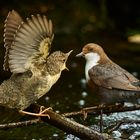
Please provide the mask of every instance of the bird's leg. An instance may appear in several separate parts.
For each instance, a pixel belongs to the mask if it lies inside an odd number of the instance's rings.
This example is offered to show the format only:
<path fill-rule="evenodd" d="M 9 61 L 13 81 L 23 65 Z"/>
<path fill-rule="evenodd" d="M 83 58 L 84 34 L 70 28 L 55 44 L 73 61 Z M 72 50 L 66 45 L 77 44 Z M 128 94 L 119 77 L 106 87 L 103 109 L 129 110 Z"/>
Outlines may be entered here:
<path fill-rule="evenodd" d="M 87 112 L 84 110 L 82 111 L 84 120 L 86 120 L 87 116 Z"/>
<path fill-rule="evenodd" d="M 103 131 L 103 111 L 102 107 L 105 105 L 101 104 L 100 103 L 99 108 L 101 108 L 100 113 L 100 133 L 104 132 Z M 92 108 L 93 107 L 88 107 L 90 108 L 83 109 L 82 112 L 84 117 L 84 121 L 87 117 L 88 111 L 86 111 Z"/>
<path fill-rule="evenodd" d="M 30 115 L 39 117 L 46 116 L 49 118 L 51 117 L 47 114 L 44 113 L 48 110 L 52 110 L 52 108 L 51 107 L 47 108 L 46 109 L 43 105 L 42 107 L 41 105 L 39 113 L 34 113 L 22 110 L 19 110 L 19 113 L 26 114 L 26 115 Z"/>
<path fill-rule="evenodd" d="M 50 107 L 46 108 L 43 106 L 41 106 L 40 109 L 39 114 L 44 114 L 45 115 L 44 113 L 49 110 L 54 110 Z M 47 114 L 49 119 L 50 117 L 47 113 L 46 116 Z"/>
<path fill-rule="evenodd" d="M 100 133 L 103 133 L 103 110 L 104 104 L 100 104 L 99 107 L 100 109 L 101 107 L 100 114 Z"/>
<path fill-rule="evenodd" d="M 100 113 L 100 133 L 104 132 L 103 131 L 103 110 L 101 108 Z"/>

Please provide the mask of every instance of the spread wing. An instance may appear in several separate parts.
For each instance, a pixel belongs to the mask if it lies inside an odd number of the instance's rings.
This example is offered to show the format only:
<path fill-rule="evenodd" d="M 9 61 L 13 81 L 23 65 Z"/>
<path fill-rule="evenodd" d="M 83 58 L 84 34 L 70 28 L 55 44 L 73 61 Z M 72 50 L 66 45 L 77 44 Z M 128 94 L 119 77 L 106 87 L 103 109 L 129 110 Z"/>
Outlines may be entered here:
<path fill-rule="evenodd" d="M 14 39 L 14 34 L 15 36 L 16 31 L 21 23 L 22 22 L 22 18 L 20 16 L 16 11 L 13 10 L 9 12 L 7 17 L 5 21 L 4 30 L 4 46 L 6 49 L 4 60 L 3 70 L 4 68 L 4 70 L 8 70 L 9 69 L 9 65 L 8 63 L 9 59 L 8 54 L 9 54 L 9 50 Z"/>
<path fill-rule="evenodd" d="M 27 71 L 28 69 L 25 65 L 29 58 L 36 54 L 42 54 L 42 57 L 46 58 L 48 56 L 53 38 L 52 24 L 51 20 L 48 20 L 46 16 L 42 16 L 38 14 L 37 16 L 32 15 L 31 18 L 27 18 L 26 21 L 27 22 L 22 22 L 16 31 L 15 35 L 14 36 L 14 40 L 13 40 L 9 49 L 8 57 L 9 57 L 8 63 L 9 65 L 10 71 L 14 73 L 21 73 Z"/>
<path fill-rule="evenodd" d="M 89 70 L 89 75 L 92 81 L 93 82 L 97 85 L 100 86 L 110 89 L 114 88 L 118 89 L 129 90 L 136 91 L 140 91 L 140 87 L 138 86 L 134 86 L 136 85 L 132 83 L 136 83 L 140 81 L 139 80 L 125 70 L 121 68 L 121 67 L 114 63 L 113 64 L 113 65 L 106 64 L 104 65 L 99 65 L 95 66 Z"/>

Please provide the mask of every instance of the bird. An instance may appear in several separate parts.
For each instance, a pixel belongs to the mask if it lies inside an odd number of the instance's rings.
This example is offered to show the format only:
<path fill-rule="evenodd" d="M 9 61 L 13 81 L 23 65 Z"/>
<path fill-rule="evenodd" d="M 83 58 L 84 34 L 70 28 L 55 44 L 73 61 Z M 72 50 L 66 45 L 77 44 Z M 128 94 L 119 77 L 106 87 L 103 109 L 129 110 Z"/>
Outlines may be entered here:
<path fill-rule="evenodd" d="M 86 61 L 85 70 L 85 75 L 87 83 L 89 86 L 92 92 L 94 92 L 94 91 L 98 92 L 100 99 L 100 104 L 107 104 L 122 103 L 127 102 L 138 103 L 138 99 L 140 98 L 140 80 L 135 77 L 130 73 L 126 70 L 121 67 L 110 59 L 104 51 L 102 47 L 100 45 L 93 43 L 88 43 L 82 48 L 82 52 L 76 55 L 78 57 L 84 57 Z"/>
<path fill-rule="evenodd" d="M 6 71 L 10 70 L 12 74 L 8 80 L 3 81 L 0 87 L 0 106 L 2 106 L 18 110 L 20 113 L 37 116 L 47 116 L 44 109 L 41 108 L 39 113 L 28 112 L 24 110 L 30 106 L 30 105 L 34 103 L 40 98 L 47 93 L 58 80 L 60 77 L 63 70 L 67 69 L 66 64 L 68 58 L 72 51 L 72 50 L 67 53 L 63 53 L 62 51 L 55 51 L 50 54 L 51 49 L 51 45 L 54 37 L 52 21 L 47 19 L 45 15 L 36 14 L 38 15 L 32 15 L 24 21 L 20 15 L 14 10 L 10 10 L 5 21 L 4 30 L 4 46 L 6 50 L 4 60 L 3 69 Z"/>

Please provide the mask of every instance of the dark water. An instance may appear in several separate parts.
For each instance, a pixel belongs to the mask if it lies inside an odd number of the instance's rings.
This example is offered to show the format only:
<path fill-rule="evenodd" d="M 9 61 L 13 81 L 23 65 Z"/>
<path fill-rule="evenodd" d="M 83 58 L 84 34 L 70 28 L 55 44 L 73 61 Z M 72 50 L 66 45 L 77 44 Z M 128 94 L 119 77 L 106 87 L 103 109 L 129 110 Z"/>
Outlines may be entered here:
<path fill-rule="evenodd" d="M 61 77 L 58 81 L 46 95 L 38 101 L 39 104 L 48 107 L 52 107 L 54 111 L 61 113 L 74 111 L 78 111 L 84 107 L 92 106 L 98 103 L 100 99 L 97 97 L 96 93 L 92 93 L 87 89 L 85 81 L 84 68 L 85 61 L 81 58 L 75 58 L 75 55 L 80 52 L 82 47 L 87 43 L 92 42 L 100 44 L 111 59 L 135 75 L 140 79 L 140 44 L 132 44 L 127 41 L 128 30 L 136 30 L 138 33 L 139 25 L 139 12 L 138 5 L 135 1 L 132 5 L 130 2 L 116 1 L 116 3 L 109 1 L 102 0 L 100 1 L 87 1 L 83 0 L 79 2 L 74 0 L 68 1 L 63 0 L 55 1 L 51 1 L 43 0 L 31 2 L 27 1 L 22 2 L 14 0 L 15 1 L 6 1 L 0 4 L 1 9 L 0 13 L 1 17 L 0 31 L 1 33 L 0 40 L 2 40 L 3 28 L 3 23 L 9 10 L 14 9 L 16 10 L 24 17 L 31 14 L 38 13 L 42 13 L 50 17 L 54 24 L 55 38 L 54 38 L 52 50 L 60 50 L 67 52 L 72 49 L 74 50 L 67 63 L 68 71 L 63 71 Z M 22 140 L 26 139 L 33 140 L 77 140 L 79 139 L 58 129 L 46 123 L 4 130 L 0 130 L 0 140 Z M 122 125 L 119 130 L 112 133 L 114 139 L 131 139 L 133 140 L 140 136 L 140 125 L 136 124 L 129 125 Z M 103 114 L 104 128 L 105 129 L 116 121 L 124 119 L 132 119 L 136 120 L 140 118 L 140 111 L 132 111 L 134 112 L 114 113 L 107 116 Z M 17 122 L 31 119 L 33 117 L 27 116 L 22 116 L 15 111 L 10 109 L 0 108 L 0 124 L 11 122 Z M 74 117 L 75 120 L 92 128 L 99 130 L 99 116 L 95 117 L 90 115 L 84 122 L 83 117 Z M 0 80 L 1 82 L 9 77 L 10 73 L 5 72 L 2 70 L 4 51 L 3 43 L 0 44 Z"/>
<path fill-rule="evenodd" d="M 75 58 L 76 53 L 80 52 L 82 46 L 74 45 L 68 48 L 75 50 L 70 57 L 67 63 L 69 70 L 62 72 L 62 75 L 58 82 L 53 86 L 49 93 L 38 101 L 39 104 L 49 107 L 51 106 L 54 110 L 60 113 L 75 111 L 77 111 L 84 107 L 92 106 L 96 104 L 98 100 L 95 95 L 87 91 L 84 75 L 84 66 L 85 62 L 82 58 L 80 59 Z M 68 140 L 77 139 L 73 135 L 69 135 L 62 131 L 46 123 L 39 124 L 4 130 L 0 130 L 0 139 L 5 139 L 16 140 L 20 139 L 41 140 L 54 140 L 63 139 Z M 123 67 L 125 68 L 138 77 L 140 77 L 140 45 L 131 44 L 126 41 L 118 41 L 111 39 L 108 44 L 104 38 L 103 42 L 104 48 L 110 57 L 112 59 Z M 118 139 L 121 137 L 125 137 L 131 139 L 136 139 L 136 137 L 140 137 L 140 125 L 134 124 L 129 125 L 122 125 L 120 129 L 112 133 L 112 135 Z M 137 119 L 140 117 L 140 111 L 133 111 L 135 112 L 118 113 L 114 113 L 108 116 L 104 115 L 103 117 L 104 121 L 104 128 L 105 128 L 115 121 L 120 120 L 124 118 Z M 15 122 L 26 120 L 30 119 L 30 117 L 21 116 L 16 112 L 12 110 L 1 108 L 0 111 L 0 123 Z M 89 116 L 85 122 L 82 117 L 75 117 L 75 119 L 93 128 L 99 130 L 98 125 L 99 119 L 98 115 L 96 118 Z M 66 47 L 64 50 L 69 51 Z M 68 45 L 67 43 L 63 45 Z M 109 46 L 114 46 L 114 48 Z M 59 47 L 62 49 L 64 48 Z M 96 41 L 99 42 L 99 40 Z"/>
<path fill-rule="evenodd" d="M 14 9 L 20 13 L 24 17 L 37 13 L 42 13 L 48 16 L 52 19 L 54 26 L 55 38 L 54 38 L 52 50 L 60 50 L 67 52 L 72 49 L 74 50 L 67 63 L 69 71 L 64 71 L 59 81 L 55 84 L 47 95 L 39 100 L 38 103 L 47 107 L 51 107 L 60 113 L 75 111 L 79 110 L 84 107 L 92 106 L 98 103 L 98 99 L 95 94 L 88 92 L 85 82 L 84 67 L 85 62 L 83 58 L 79 59 L 75 58 L 75 55 L 80 52 L 82 47 L 87 43 L 92 42 L 100 44 L 111 59 L 135 75 L 140 79 L 140 44 L 132 44 L 127 41 L 127 35 L 138 32 L 140 28 L 139 25 L 139 3 L 131 1 L 115 1 L 105 0 L 87 1 L 83 0 L 79 1 L 71 0 L 72 1 L 58 0 L 48 0 L 20 1 L 14 0 L 12 1 L 2 1 L 0 5 L 0 13 L 1 19 L 0 30 L 1 34 L 0 39 L 0 43 L 3 38 L 3 24 L 9 10 Z M 0 130 L 0 140 L 22 140 L 26 139 L 33 140 L 79 140 L 72 135 L 69 135 L 62 131 L 46 123 L 39 124 L 4 130 Z M 132 124 L 130 125 L 122 125 L 119 131 L 112 132 L 113 137 L 117 139 L 122 138 L 134 140 L 140 138 L 140 126 L 136 124 Z M 140 111 L 133 111 L 135 112 L 115 113 L 103 116 L 105 129 L 116 121 L 126 118 L 134 119 L 136 120 L 140 118 Z M 16 122 L 31 119 L 31 116 L 22 116 L 13 110 L 0 108 L 0 123 Z M 99 117 L 88 116 L 87 120 L 84 121 L 82 117 L 74 117 L 75 120 L 86 125 L 98 130 L 99 128 L 98 121 L 99 123 Z M 4 51 L 3 44 L 0 44 L 0 82 L 8 78 L 10 74 L 2 70 Z"/>

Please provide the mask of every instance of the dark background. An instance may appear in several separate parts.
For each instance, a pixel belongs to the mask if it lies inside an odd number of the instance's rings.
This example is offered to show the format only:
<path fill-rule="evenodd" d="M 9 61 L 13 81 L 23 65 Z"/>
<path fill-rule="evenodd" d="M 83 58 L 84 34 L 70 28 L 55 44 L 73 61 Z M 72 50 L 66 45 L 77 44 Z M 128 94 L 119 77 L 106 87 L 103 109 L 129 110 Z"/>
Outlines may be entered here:
<path fill-rule="evenodd" d="M 75 55 L 80 52 L 82 48 L 86 43 L 93 42 L 99 44 L 103 47 L 105 51 L 111 59 L 138 77 L 140 77 L 140 44 L 134 43 L 128 41 L 128 37 L 136 34 L 140 33 L 140 2 L 135 0 L 112 0 L 82 0 L 78 1 L 74 0 L 69 1 L 65 0 L 36 0 L 32 1 L 26 0 L 22 1 L 16 0 L 6 0 L 0 3 L 0 47 L 1 45 L 0 54 L 0 79 L 1 83 L 3 80 L 8 78 L 11 74 L 10 72 L 4 72 L 2 68 L 3 63 L 3 59 L 5 50 L 3 46 L 3 39 L 4 21 L 9 11 L 13 9 L 17 11 L 24 19 L 32 14 L 44 14 L 48 16 L 52 20 L 54 27 L 54 31 L 55 35 L 54 40 L 52 46 L 52 51 L 57 50 L 62 50 L 63 52 L 67 52 L 72 49 L 74 50 L 69 59 L 67 65 L 70 71 L 64 71 L 60 79 L 47 95 L 47 96 L 38 101 L 41 105 L 50 106 L 54 108 L 54 110 L 58 110 L 61 112 L 65 112 L 74 111 L 86 106 L 93 106 L 93 95 L 87 93 L 86 97 L 83 96 L 83 93 L 86 89 L 83 83 L 84 75 L 84 66 L 85 62 L 82 58 L 80 59 L 75 58 Z M 64 139 L 66 136 L 66 134 L 50 125 L 46 124 L 41 124 L 43 125 L 38 125 L 1 131 L 0 132 L 0 138 L 9 139 L 51 139 Z M 20 121 L 28 118 L 18 115 L 18 113 L 11 110 L 2 108 L 0 111 L 0 122 L 3 123 Z M 91 125 L 90 123 L 87 125 Z"/>
<path fill-rule="evenodd" d="M 135 44 L 131 44 L 127 42 L 128 35 L 129 36 L 140 32 L 140 18 L 139 1 L 135 1 L 129 0 L 125 1 L 97 0 L 91 1 L 93 0 L 83 0 L 79 1 L 71 0 L 72 1 L 60 0 L 57 1 L 53 0 L 41 0 L 39 1 L 35 0 L 33 1 L 25 0 L 21 2 L 17 0 L 7 0 L 0 3 L 0 30 L 1 34 L 0 38 L 2 55 L 1 56 L 1 63 L 3 63 L 3 56 L 4 52 L 3 43 L 3 31 L 4 21 L 8 13 L 8 11 L 13 9 L 19 12 L 24 19 L 32 14 L 36 14 L 38 13 L 47 15 L 48 17 L 52 19 L 54 27 L 55 37 L 53 44 L 53 49 L 56 50 L 60 49 L 64 51 L 67 51 L 71 49 L 75 49 L 73 54 L 79 52 L 83 46 L 87 43 L 92 42 L 102 45 L 106 52 L 112 57 L 117 57 L 118 61 L 124 65 L 126 65 L 120 57 L 124 57 L 125 58 L 129 55 L 135 55 L 132 59 L 136 59 L 136 63 L 140 62 L 139 61 L 136 55 L 139 55 L 139 51 L 140 49 L 139 45 Z M 4 74 L 1 67 L 0 75 L 2 79 L 5 79 L 5 72 Z M 130 66 L 133 61 L 129 62 Z"/>

